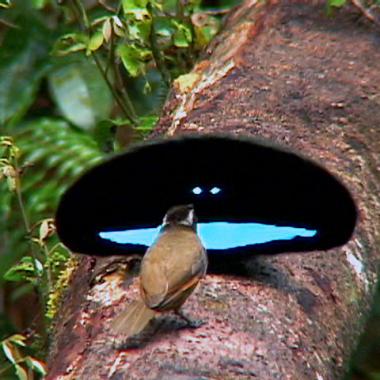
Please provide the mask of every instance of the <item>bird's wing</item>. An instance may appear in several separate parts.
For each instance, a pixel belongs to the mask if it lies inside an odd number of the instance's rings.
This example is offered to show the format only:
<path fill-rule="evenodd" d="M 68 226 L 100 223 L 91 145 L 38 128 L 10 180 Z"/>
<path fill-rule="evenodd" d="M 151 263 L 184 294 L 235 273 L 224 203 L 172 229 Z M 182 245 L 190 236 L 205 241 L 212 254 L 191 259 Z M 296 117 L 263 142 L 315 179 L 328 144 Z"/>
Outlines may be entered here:
<path fill-rule="evenodd" d="M 205 273 L 207 266 L 207 257 L 203 247 L 199 239 L 194 232 L 186 230 L 175 231 L 175 239 L 172 235 L 173 231 L 161 236 L 157 243 L 150 248 L 143 263 L 141 275 L 142 291 L 143 296 L 148 306 L 152 308 L 161 308 L 165 305 L 173 302 L 179 297 L 188 296 Z"/>
<path fill-rule="evenodd" d="M 170 289 L 165 296 L 161 301 L 155 308 L 160 311 L 171 310 L 178 310 L 195 288 L 197 285 L 201 277 L 191 277 L 190 281 L 185 282 L 179 287 L 174 287 Z"/>
<path fill-rule="evenodd" d="M 170 259 L 165 261 L 165 274 L 168 284 L 168 293 L 173 293 L 179 288 L 186 287 L 189 282 L 195 277 L 198 281 L 203 275 L 206 266 L 204 260 L 205 255 L 204 253 L 204 249 L 199 239 L 195 233 L 191 232 L 189 234 L 186 230 L 181 233 L 183 234 L 177 233 L 176 245 L 172 247 Z"/>
<path fill-rule="evenodd" d="M 194 276 L 198 276 L 203 277 L 206 273 L 208 264 L 207 255 L 206 251 L 202 245 L 200 248 L 201 249 L 199 257 L 199 260 L 195 261 L 192 265 L 192 273 Z"/>
<path fill-rule="evenodd" d="M 167 280 L 163 273 L 165 269 L 160 261 L 156 260 L 150 260 L 144 263 L 145 265 L 140 276 L 140 283 L 141 295 L 145 302 L 148 307 L 153 308 L 161 303 L 167 294 L 169 285 Z"/>

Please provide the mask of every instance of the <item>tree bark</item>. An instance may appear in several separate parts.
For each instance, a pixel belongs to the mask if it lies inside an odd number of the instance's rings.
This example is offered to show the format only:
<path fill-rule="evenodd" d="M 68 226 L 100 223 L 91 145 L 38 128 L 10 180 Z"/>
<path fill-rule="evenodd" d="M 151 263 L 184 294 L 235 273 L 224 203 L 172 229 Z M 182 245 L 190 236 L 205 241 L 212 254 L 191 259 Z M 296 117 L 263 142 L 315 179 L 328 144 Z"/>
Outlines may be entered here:
<path fill-rule="evenodd" d="M 109 321 L 137 294 L 136 281 L 138 267 L 134 258 L 109 258 L 81 257 L 57 319 L 50 352 L 48 379 L 252 379 L 339 379 L 343 376 L 371 305 L 380 258 L 379 243 L 380 187 L 379 183 L 380 121 L 380 33 L 349 9 L 337 12 L 336 17 L 327 18 L 323 2 L 283 1 L 258 2 L 247 0 L 231 14 L 222 33 L 216 38 L 194 69 L 191 86 L 186 89 L 180 81 L 176 82 L 155 135 L 225 132 L 269 139 L 314 159 L 343 181 L 353 195 L 359 211 L 359 218 L 352 239 L 344 246 L 325 251 L 256 257 L 246 264 L 247 276 L 209 274 L 184 305 L 184 312 L 208 322 L 197 329 L 186 329 L 176 317 L 162 316 L 139 339 L 127 344 L 109 330 Z M 115 263 L 121 264 L 118 270 L 110 270 Z"/>

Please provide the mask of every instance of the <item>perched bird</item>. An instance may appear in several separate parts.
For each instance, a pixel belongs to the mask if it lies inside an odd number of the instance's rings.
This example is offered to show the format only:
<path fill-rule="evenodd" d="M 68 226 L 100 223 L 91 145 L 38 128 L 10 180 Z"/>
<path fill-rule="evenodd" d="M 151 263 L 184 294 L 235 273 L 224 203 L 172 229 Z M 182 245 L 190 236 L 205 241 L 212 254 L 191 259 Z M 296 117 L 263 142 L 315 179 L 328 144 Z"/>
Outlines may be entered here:
<path fill-rule="evenodd" d="M 113 320 L 111 325 L 113 330 L 128 337 L 136 334 L 142 331 L 151 319 L 155 316 L 156 312 L 173 311 L 191 325 L 196 326 L 193 322 L 182 314 L 179 310 L 206 272 L 208 263 L 205 249 L 196 232 L 196 218 L 193 205 L 181 205 L 170 208 L 165 215 L 158 237 L 145 254 L 141 263 L 140 280 L 140 289 L 141 299 L 135 301 Z"/>

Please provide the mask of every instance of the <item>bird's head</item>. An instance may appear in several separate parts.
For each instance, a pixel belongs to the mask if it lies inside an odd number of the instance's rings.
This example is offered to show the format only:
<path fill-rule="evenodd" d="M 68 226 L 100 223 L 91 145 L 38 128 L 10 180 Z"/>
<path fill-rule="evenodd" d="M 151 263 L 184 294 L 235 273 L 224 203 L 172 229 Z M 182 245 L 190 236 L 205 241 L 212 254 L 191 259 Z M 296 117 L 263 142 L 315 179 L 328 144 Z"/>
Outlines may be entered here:
<path fill-rule="evenodd" d="M 162 227 L 177 225 L 182 225 L 190 227 L 195 228 L 196 222 L 197 222 L 197 218 L 194 212 L 194 207 L 191 203 L 187 205 L 180 205 L 171 207 L 167 212 L 163 220 Z"/>

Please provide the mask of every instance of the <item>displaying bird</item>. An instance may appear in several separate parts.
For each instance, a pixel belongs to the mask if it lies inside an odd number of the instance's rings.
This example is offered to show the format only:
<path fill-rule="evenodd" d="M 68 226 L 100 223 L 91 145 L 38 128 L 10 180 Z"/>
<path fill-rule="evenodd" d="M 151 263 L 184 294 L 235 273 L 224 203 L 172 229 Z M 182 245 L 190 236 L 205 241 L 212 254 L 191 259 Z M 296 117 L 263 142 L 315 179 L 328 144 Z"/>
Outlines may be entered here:
<path fill-rule="evenodd" d="M 190 325 L 195 326 L 194 322 L 182 314 L 179 309 L 196 287 L 201 278 L 205 276 L 208 264 L 206 251 L 196 231 L 196 225 L 197 219 L 192 205 L 179 205 L 169 209 L 164 218 L 158 237 L 145 254 L 143 258 L 139 277 L 141 298 L 133 302 L 112 321 L 111 326 L 114 331 L 127 337 L 137 334 L 142 331 L 157 312 L 173 311 Z"/>

